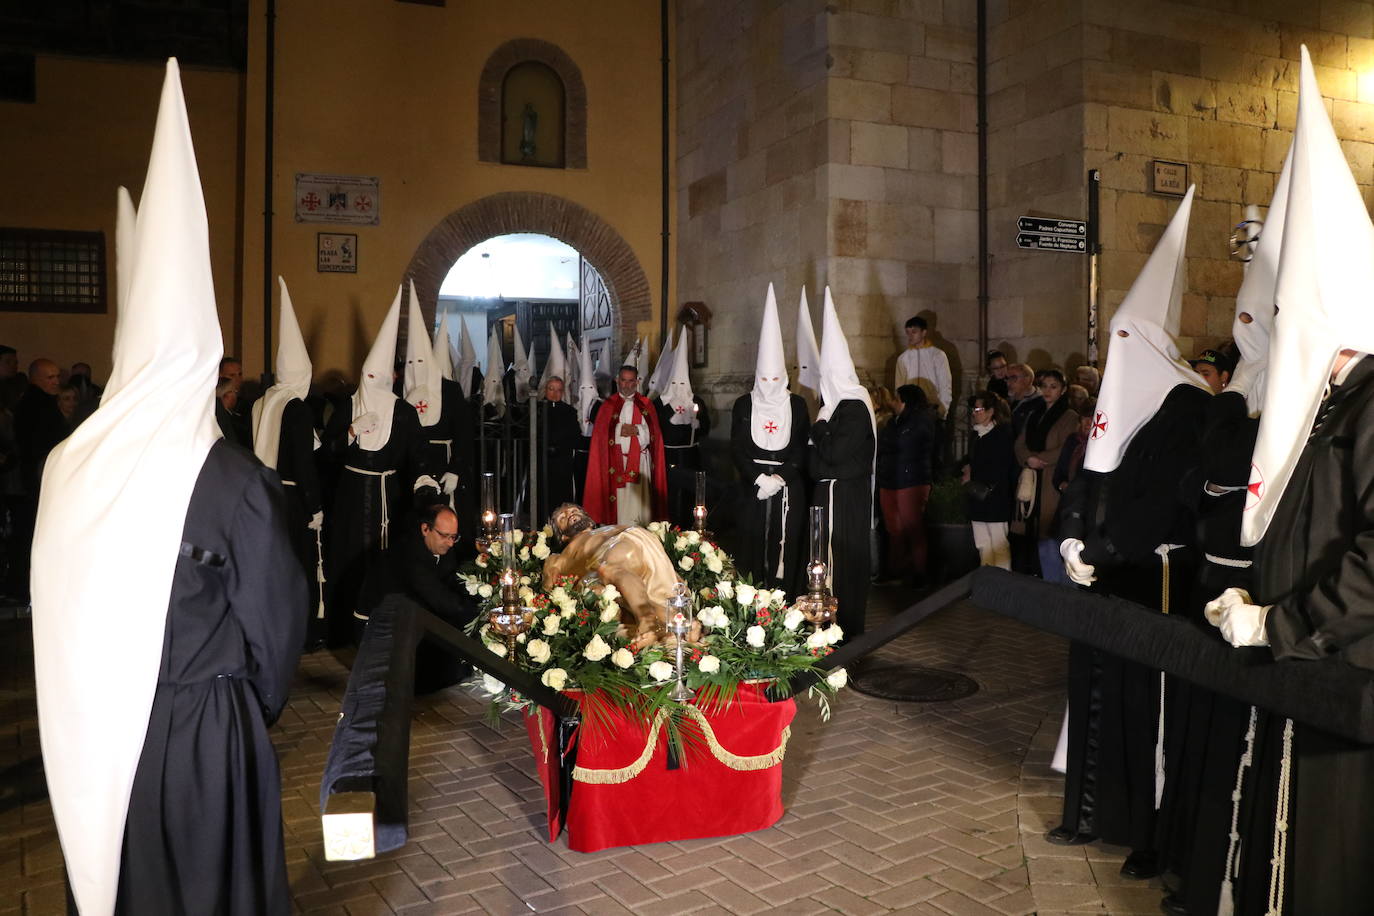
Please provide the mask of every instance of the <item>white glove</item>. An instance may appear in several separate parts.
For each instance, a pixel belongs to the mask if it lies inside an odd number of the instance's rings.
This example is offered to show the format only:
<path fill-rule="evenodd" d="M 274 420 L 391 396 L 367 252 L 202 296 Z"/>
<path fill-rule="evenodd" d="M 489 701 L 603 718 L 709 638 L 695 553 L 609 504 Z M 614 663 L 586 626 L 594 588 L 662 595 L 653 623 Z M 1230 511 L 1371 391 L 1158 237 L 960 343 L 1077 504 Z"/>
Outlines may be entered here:
<path fill-rule="evenodd" d="M 458 475 L 452 472 L 445 472 L 440 478 L 443 493 L 450 495 L 455 492 L 459 483 L 459 479 Z"/>
<path fill-rule="evenodd" d="M 1065 569 L 1071 580 L 1077 584 L 1086 587 L 1092 585 L 1096 580 L 1094 566 L 1085 562 L 1081 558 L 1081 553 L 1084 548 L 1084 543 L 1079 539 L 1066 539 L 1060 543 L 1060 554 L 1064 561 Z"/>
<path fill-rule="evenodd" d="M 416 491 L 423 487 L 430 487 L 437 491 L 441 490 L 439 482 L 429 475 L 422 475 L 414 482 L 413 490 Z"/>
<path fill-rule="evenodd" d="M 1251 604 L 1235 605 L 1224 613 L 1220 626 L 1222 636 L 1234 647 L 1268 646 L 1266 627 L 1267 615 L 1271 606 L 1259 606 Z"/>
<path fill-rule="evenodd" d="M 314 513 L 307 527 L 311 530 L 316 531 L 322 530 L 324 516 L 322 510 Z"/>
<path fill-rule="evenodd" d="M 356 439 L 360 439 L 364 436 L 374 434 L 379 427 L 379 417 L 374 412 L 368 411 L 355 418 L 350 427 L 350 432 Z"/>
<path fill-rule="evenodd" d="M 759 474 L 755 481 L 757 489 L 756 498 L 762 502 L 770 498 L 782 489 L 785 483 L 779 475 L 769 475 Z"/>
<path fill-rule="evenodd" d="M 1252 600 L 1247 591 L 1240 588 L 1231 587 L 1226 589 L 1222 594 L 1207 603 L 1204 608 L 1204 614 L 1208 622 L 1215 626 L 1220 626 L 1226 611 L 1233 607 L 1252 604 Z"/>

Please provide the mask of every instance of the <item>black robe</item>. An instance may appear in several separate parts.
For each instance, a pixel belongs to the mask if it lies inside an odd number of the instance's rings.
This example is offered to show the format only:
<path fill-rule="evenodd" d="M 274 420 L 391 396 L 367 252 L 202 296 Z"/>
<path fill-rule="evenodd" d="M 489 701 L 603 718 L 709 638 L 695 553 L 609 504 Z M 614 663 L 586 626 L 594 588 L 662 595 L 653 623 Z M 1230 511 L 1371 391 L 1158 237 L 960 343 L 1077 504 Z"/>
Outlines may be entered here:
<path fill-rule="evenodd" d="M 1083 540 L 1082 559 L 1097 569 L 1094 590 L 1164 610 L 1163 562 L 1155 549 L 1162 544 L 1185 545 L 1169 553 L 1168 610 L 1184 609 L 1196 563 L 1194 521 L 1177 498 L 1178 482 L 1199 459 L 1198 439 L 1209 394 L 1194 386 L 1178 385 L 1167 396 L 1154 416 L 1136 432 L 1117 469 L 1107 475 L 1085 470 L 1078 475 L 1065 494 L 1060 511 L 1061 537 Z M 1155 752 L 1158 735 L 1160 675 L 1149 667 L 1074 643 L 1069 656 L 1069 726 L 1063 827 L 1137 850 L 1152 850 L 1155 844 Z"/>
<path fill-rule="evenodd" d="M 321 478 L 315 452 L 314 414 L 302 399 L 291 399 L 282 409 L 276 471 L 283 486 L 287 528 L 293 548 L 312 586 L 312 601 L 307 612 L 307 630 L 312 640 L 323 638 L 323 622 L 316 617 L 324 598 L 320 591 L 324 584 L 317 581 L 322 553 L 321 533 L 308 527 L 314 515 L 323 509 Z"/>
<path fill-rule="evenodd" d="M 763 587 L 784 589 L 794 599 L 805 587 L 805 574 L 808 501 L 805 470 L 810 425 L 805 402 L 798 395 L 790 395 L 791 421 L 790 438 L 784 448 L 773 450 L 760 448 L 754 441 L 752 433 L 752 396 L 748 392 L 736 400 L 732 409 L 731 443 L 733 460 L 741 482 L 735 513 L 738 541 L 734 559 L 739 570 Z M 757 499 L 754 481 L 761 474 L 778 474 L 785 482 L 784 488 L 764 502 Z M 783 577 L 776 576 L 781 554 L 784 567 Z"/>
<path fill-rule="evenodd" d="M 306 579 L 294 558 L 284 520 L 283 493 L 273 474 L 247 453 L 221 441 L 212 446 L 190 499 L 170 597 L 161 665 L 147 733 L 133 783 L 124 840 L 116 912 L 130 916 L 153 913 L 271 916 L 291 911 L 284 856 L 278 764 L 267 730 L 284 707 L 299 654 L 309 599 Z"/>
<path fill-rule="evenodd" d="M 812 502 L 825 508 L 832 563 L 832 592 L 839 602 L 838 613 L 839 622 L 848 639 L 864 633 L 867 601 L 871 574 L 870 536 L 872 531 L 873 471 L 876 447 L 871 415 L 864 402 L 849 399 L 840 402 L 829 420 L 817 420 L 811 427 L 812 446 L 808 458 L 810 477 L 816 483 Z"/>
<path fill-rule="evenodd" d="M 658 397 L 652 400 L 662 433 L 667 474 L 669 516 L 673 523 L 684 528 L 691 527 L 695 521 L 693 514 L 696 491 L 696 472 L 704 468 L 700 446 L 700 442 L 708 437 L 711 426 L 710 413 L 702 399 L 694 395 L 693 400 L 697 408 L 697 425 L 695 429 L 691 424 L 674 425 L 671 421 L 676 412 Z"/>
<path fill-rule="evenodd" d="M 582 436 L 575 408 L 563 401 L 553 402 L 541 401 L 536 404 L 535 416 L 541 459 L 538 469 L 538 503 L 532 517 L 534 527 L 542 526 L 556 508 L 563 503 L 576 501 L 578 482 L 576 476 L 575 454 L 587 439 Z"/>
<path fill-rule="evenodd" d="M 1272 605 L 1265 627 L 1274 659 L 1374 668 L 1374 491 L 1374 359 L 1365 357 L 1327 399 L 1261 542 L 1255 548 L 1253 599 L 1260 605 Z M 1374 812 L 1374 750 L 1294 723 L 1285 912 L 1331 915 L 1367 913 L 1374 896 L 1374 836 L 1369 829 Z M 1271 718 L 1256 744 L 1255 789 L 1246 795 L 1256 808 L 1246 812 L 1241 829 L 1243 841 L 1265 851 L 1244 858 L 1237 890 L 1236 914 L 1263 912 L 1264 904 L 1257 891 L 1268 886 L 1268 855 L 1274 828 L 1272 801 L 1276 794 L 1283 722 Z"/>
<path fill-rule="evenodd" d="M 385 547 L 383 532 L 405 515 L 412 502 L 412 484 L 417 477 L 428 472 L 420 442 L 421 430 L 415 409 L 404 400 L 396 400 L 389 439 L 380 450 L 364 450 L 348 436 L 349 417 L 346 412 L 335 413 L 335 426 L 325 434 L 334 449 L 339 450 L 341 465 L 333 509 L 329 516 L 327 618 L 330 644 L 339 646 L 351 640 L 358 596 L 370 563 L 375 562 L 378 552 Z"/>
<path fill-rule="evenodd" d="M 476 506 L 477 497 L 473 485 L 474 435 L 471 405 L 463 398 L 461 387 L 454 381 L 443 379 L 440 417 L 434 425 L 419 427 L 419 449 L 423 456 L 421 462 L 431 476 L 442 485 L 442 475 L 453 472 L 458 478 L 458 484 L 453 496 L 452 507 L 457 514 L 461 531 L 470 532 L 475 529 L 480 511 Z M 448 496 L 441 492 L 436 495 L 432 490 L 427 493 L 430 499 L 449 504 Z"/>

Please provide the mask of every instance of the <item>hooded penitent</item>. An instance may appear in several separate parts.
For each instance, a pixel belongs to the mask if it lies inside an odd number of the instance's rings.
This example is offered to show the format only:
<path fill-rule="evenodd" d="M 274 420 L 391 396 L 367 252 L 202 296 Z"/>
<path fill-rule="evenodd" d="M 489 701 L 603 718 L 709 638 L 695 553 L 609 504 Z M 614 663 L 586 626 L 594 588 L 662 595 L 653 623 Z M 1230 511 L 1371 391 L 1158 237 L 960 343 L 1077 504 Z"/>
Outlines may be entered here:
<path fill-rule="evenodd" d="M 253 406 L 253 438 L 254 452 L 264 465 L 275 469 L 277 464 L 282 413 L 287 404 L 294 399 L 304 400 L 308 395 L 312 374 L 312 364 L 304 343 L 284 279 L 278 277 L 281 297 L 278 342 L 275 367 L 276 381 Z"/>
<path fill-rule="evenodd" d="M 513 362 L 515 395 L 517 402 L 523 403 L 528 401 L 531 393 L 530 388 L 533 372 L 519 330 L 518 324 L 513 328 L 514 358 Z"/>
<path fill-rule="evenodd" d="M 584 340 L 578 350 L 579 363 L 578 382 L 576 397 L 576 408 L 584 436 L 591 435 L 593 423 L 591 416 L 591 408 L 599 398 L 599 392 L 596 385 L 591 363 L 590 352 Z"/>
<path fill-rule="evenodd" d="M 1208 386 L 1181 356 L 1176 340 L 1181 318 L 1187 231 L 1194 193 L 1191 185 L 1174 215 L 1110 323 L 1111 340 L 1084 464 L 1087 469 L 1105 473 L 1116 469 L 1136 432 L 1155 415 L 1168 393 L 1179 384 L 1190 384 L 1209 392 Z"/>
<path fill-rule="evenodd" d="M 776 451 L 784 449 L 790 441 L 792 412 L 785 356 L 773 285 L 770 282 L 767 292 L 758 346 L 754 383 L 751 393 L 751 435 L 758 448 Z"/>
<path fill-rule="evenodd" d="M 129 232 L 130 208 L 120 205 L 117 264 L 128 272 L 117 279 L 120 303 L 112 370 L 100 407 L 48 456 L 44 472 L 32 556 L 33 643 L 40 732 L 46 780 L 72 892 L 81 913 L 102 916 L 114 910 L 128 802 L 157 685 L 174 572 L 191 495 L 207 455 L 219 436 L 212 407 L 222 345 L 212 281 L 207 219 L 176 62 L 167 65 L 148 171 L 135 225 Z M 74 561 L 74 543 L 97 544 Z"/>
<path fill-rule="evenodd" d="M 497 408 L 498 415 L 504 411 L 505 405 L 504 375 L 507 367 L 504 361 L 496 328 L 492 327 L 488 340 L 487 369 L 483 378 L 482 403 Z"/>
<path fill-rule="evenodd" d="M 870 396 L 858 379 L 850 354 L 846 338 L 840 325 L 828 285 L 824 291 L 823 316 L 823 334 L 819 358 L 819 395 L 823 403 L 817 415 L 819 420 L 829 420 L 842 400 L 852 399 L 860 401 L 867 407 L 876 432 L 876 422 Z"/>
<path fill-rule="evenodd" d="M 442 375 L 433 355 L 432 347 L 412 279 L 409 284 L 408 299 L 408 329 L 404 378 L 405 400 L 415 408 L 422 427 L 431 427 L 439 422 L 442 412 Z"/>
<path fill-rule="evenodd" d="M 809 389 L 818 396 L 820 392 L 820 352 L 816 339 L 804 286 L 800 295 L 797 329 L 798 382 L 802 386 Z"/>
<path fill-rule="evenodd" d="M 1374 309 L 1368 300 L 1374 285 L 1374 228 L 1328 117 L 1307 50 L 1303 47 L 1297 124 L 1290 156 L 1291 172 L 1284 222 L 1267 382 L 1242 527 L 1242 544 L 1253 545 L 1263 537 L 1312 428 L 1337 355 L 1343 348 L 1365 353 L 1374 352 Z"/>
<path fill-rule="evenodd" d="M 646 392 L 649 380 L 649 347 L 647 335 L 638 341 L 635 349 L 633 365 L 635 366 L 639 380 L 639 390 L 641 394 Z"/>
<path fill-rule="evenodd" d="M 454 381 L 452 354 L 447 328 L 448 324 L 447 320 L 440 320 L 434 334 L 431 345 L 435 370 L 441 379 Z"/>
<path fill-rule="evenodd" d="M 663 404 L 673 412 L 669 421 L 672 425 L 690 425 L 695 429 L 698 425 L 688 367 L 688 347 L 682 339 L 675 349 L 672 373 L 660 398 Z"/>
<path fill-rule="evenodd" d="M 397 398 L 394 392 L 393 375 L 402 291 L 400 286 L 363 364 L 358 386 L 353 396 L 351 426 L 360 448 L 366 451 L 376 451 L 385 447 L 389 440 Z"/>
<path fill-rule="evenodd" d="M 565 380 L 565 387 L 570 396 L 576 393 L 579 387 L 581 362 L 578 347 L 570 331 L 566 338 L 565 356 L 568 369 L 568 376 Z"/>
<path fill-rule="evenodd" d="M 1267 366 L 1271 331 L 1273 323 L 1277 277 L 1292 165 L 1292 151 L 1290 146 L 1251 259 L 1246 268 L 1245 277 L 1237 294 L 1236 311 L 1232 335 L 1244 361 Z M 1245 395 L 1251 416 L 1257 416 L 1263 402 L 1267 372 L 1262 371 L 1253 378 Z"/>
<path fill-rule="evenodd" d="M 670 330 L 658 360 L 645 390 L 646 396 L 652 399 L 657 397 L 664 392 L 672 374 L 675 358 L 675 349 L 673 345 L 673 332 Z"/>
<path fill-rule="evenodd" d="M 571 391 L 567 374 L 567 365 L 563 350 L 560 344 L 555 331 L 550 326 L 550 350 L 542 373 L 539 381 L 538 394 L 542 399 L 546 387 L 550 379 L 556 377 L 563 380 L 566 391 Z"/>
<path fill-rule="evenodd" d="M 466 326 L 466 322 L 460 321 L 459 326 L 460 339 L 459 352 L 459 360 L 456 370 L 456 379 L 461 387 L 465 398 L 471 398 L 475 392 L 471 391 L 473 370 L 479 365 L 471 338 L 471 332 Z"/>

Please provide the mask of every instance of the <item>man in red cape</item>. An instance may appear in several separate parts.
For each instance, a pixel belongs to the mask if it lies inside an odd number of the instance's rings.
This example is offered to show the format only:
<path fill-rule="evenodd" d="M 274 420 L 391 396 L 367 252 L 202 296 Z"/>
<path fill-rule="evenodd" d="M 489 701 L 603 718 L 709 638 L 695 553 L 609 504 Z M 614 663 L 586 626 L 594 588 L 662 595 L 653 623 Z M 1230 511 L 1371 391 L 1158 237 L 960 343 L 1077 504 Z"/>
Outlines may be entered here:
<path fill-rule="evenodd" d="M 662 438 L 656 413 L 650 401 L 638 392 L 638 371 L 627 364 L 617 374 L 617 392 L 601 405 L 596 416 L 591 437 L 583 508 L 600 524 L 645 524 L 650 521 L 667 518 L 666 473 Z"/>

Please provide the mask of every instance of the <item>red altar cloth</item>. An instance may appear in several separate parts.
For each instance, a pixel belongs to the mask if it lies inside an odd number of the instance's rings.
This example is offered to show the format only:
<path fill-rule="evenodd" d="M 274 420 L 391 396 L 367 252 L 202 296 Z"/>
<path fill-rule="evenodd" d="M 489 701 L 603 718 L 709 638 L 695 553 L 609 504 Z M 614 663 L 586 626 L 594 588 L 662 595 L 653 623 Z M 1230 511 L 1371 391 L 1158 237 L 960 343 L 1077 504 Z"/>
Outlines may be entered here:
<path fill-rule="evenodd" d="M 614 725 L 589 736 L 578 735 L 574 784 L 566 819 L 569 849 L 586 852 L 621 846 L 739 834 L 769 827 L 781 817 L 782 755 L 795 711 L 795 701 L 768 702 L 757 687 L 742 686 L 730 706 L 702 708 L 700 718 L 685 724 L 701 732 L 701 740 L 690 741 L 678 769 L 667 769 L 667 735 L 656 729 L 651 749 L 644 728 L 609 708 L 605 713 Z M 560 832 L 557 746 L 552 713 L 540 708 L 538 716 L 527 716 L 526 721 L 547 802 L 551 842 Z"/>

